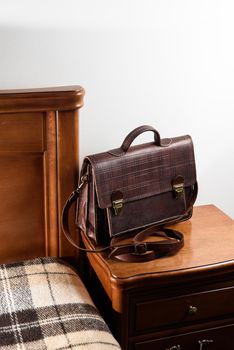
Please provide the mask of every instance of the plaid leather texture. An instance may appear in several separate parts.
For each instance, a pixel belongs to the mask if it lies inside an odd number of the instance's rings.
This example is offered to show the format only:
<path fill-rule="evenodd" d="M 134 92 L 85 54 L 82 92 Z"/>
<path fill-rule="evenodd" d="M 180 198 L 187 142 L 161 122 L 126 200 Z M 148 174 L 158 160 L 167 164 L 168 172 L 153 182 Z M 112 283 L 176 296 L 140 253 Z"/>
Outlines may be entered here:
<path fill-rule="evenodd" d="M 98 204 L 101 209 L 112 207 L 111 194 L 117 190 L 123 192 L 123 199 L 125 203 L 160 194 L 172 191 L 171 181 L 175 176 L 180 175 L 184 177 L 184 186 L 188 187 L 192 185 L 196 182 L 196 173 L 194 153 L 192 140 L 189 135 L 172 138 L 169 146 L 165 147 L 161 147 L 157 146 L 153 143 L 144 144 L 131 147 L 124 155 L 118 156 L 112 156 L 115 150 L 92 155 L 87 157 L 86 160 L 91 163 L 95 180 Z"/>
<path fill-rule="evenodd" d="M 108 238 L 146 228 L 153 225 L 163 225 L 189 219 L 192 214 L 192 208 L 197 195 L 197 189 L 196 170 L 193 143 L 189 134 L 168 139 L 160 139 L 159 144 L 154 142 L 132 146 L 124 152 L 122 146 L 120 148 L 88 156 L 84 160 L 81 172 L 81 179 L 87 178 L 79 194 L 79 199 L 77 203 L 77 226 L 98 244 L 108 244 Z M 134 130 L 128 135 L 123 143 L 129 145 L 128 138 L 132 135 L 130 140 L 143 131 L 155 130 L 149 126 L 142 126 Z M 181 194 L 177 195 L 175 184 L 178 180 L 181 187 Z M 119 213 L 116 214 L 116 207 L 119 203 L 120 207 Z"/>
<path fill-rule="evenodd" d="M 37 350 L 53 349 L 59 350 L 74 349 L 95 350 L 120 349 L 119 345 L 113 337 L 104 321 L 99 314 L 91 300 L 89 295 L 75 271 L 64 263 L 54 258 L 38 258 L 30 261 L 26 261 L 14 264 L 0 265 L 0 350 L 26 350 L 24 349 Z"/>

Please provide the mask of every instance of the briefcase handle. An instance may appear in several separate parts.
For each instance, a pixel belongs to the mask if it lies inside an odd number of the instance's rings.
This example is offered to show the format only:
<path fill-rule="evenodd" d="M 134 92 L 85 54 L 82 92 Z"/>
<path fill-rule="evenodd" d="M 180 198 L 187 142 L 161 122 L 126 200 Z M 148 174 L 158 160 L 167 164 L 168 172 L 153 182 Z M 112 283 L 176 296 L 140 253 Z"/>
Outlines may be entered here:
<path fill-rule="evenodd" d="M 157 146 L 165 147 L 169 145 L 171 143 L 171 139 L 164 139 L 162 140 L 159 133 L 154 127 L 148 125 L 144 125 L 139 127 L 138 127 L 133 130 L 127 135 L 122 144 L 120 148 L 124 153 L 126 153 L 134 140 L 137 137 L 141 134 L 145 132 L 152 131 L 154 134 L 154 141 Z"/>

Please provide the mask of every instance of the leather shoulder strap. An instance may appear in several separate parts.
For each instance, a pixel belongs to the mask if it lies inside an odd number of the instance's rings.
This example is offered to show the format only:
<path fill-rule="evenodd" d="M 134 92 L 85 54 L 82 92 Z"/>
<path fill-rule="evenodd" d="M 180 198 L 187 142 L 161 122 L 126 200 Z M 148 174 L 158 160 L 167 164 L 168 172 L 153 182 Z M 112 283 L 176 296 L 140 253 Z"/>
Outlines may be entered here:
<path fill-rule="evenodd" d="M 80 247 L 73 239 L 70 233 L 68 220 L 70 207 L 76 202 L 79 197 L 80 190 L 82 189 L 84 182 L 81 182 L 81 185 L 74 191 L 71 194 L 64 205 L 61 218 L 61 225 L 65 236 L 70 243 L 72 245 L 79 250 L 91 253 L 100 253 L 110 251 L 109 258 L 116 258 L 123 261 L 130 262 L 142 262 L 152 260 L 160 257 L 163 255 L 176 253 L 184 244 L 184 239 L 182 233 L 174 230 L 162 228 L 155 226 L 147 228 L 136 235 L 131 244 L 119 244 L 122 239 L 121 237 L 113 238 L 110 245 L 99 249 L 88 249 Z M 163 237 L 166 239 L 158 242 L 143 242 L 144 239 L 151 235 Z"/>
<path fill-rule="evenodd" d="M 148 228 L 140 232 L 135 236 L 133 240 L 133 244 L 116 247 L 116 242 L 117 244 L 120 238 L 113 238 L 111 242 L 113 249 L 109 256 L 111 258 L 115 257 L 119 260 L 130 262 L 141 262 L 148 261 L 162 257 L 162 256 L 175 254 L 177 252 L 183 247 L 184 243 L 184 238 L 182 233 L 178 231 L 170 229 L 165 228 L 161 228 L 155 225 Z M 155 236 L 165 238 L 165 239 L 158 241 L 146 241 L 144 240 L 150 236 Z"/>

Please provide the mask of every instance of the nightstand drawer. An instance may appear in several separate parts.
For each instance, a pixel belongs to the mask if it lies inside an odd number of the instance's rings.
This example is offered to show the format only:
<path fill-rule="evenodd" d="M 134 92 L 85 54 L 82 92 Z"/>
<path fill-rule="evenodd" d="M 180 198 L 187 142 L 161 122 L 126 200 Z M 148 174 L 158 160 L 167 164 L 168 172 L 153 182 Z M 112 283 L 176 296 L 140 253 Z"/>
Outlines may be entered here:
<path fill-rule="evenodd" d="M 211 291 L 191 294 L 174 297 L 152 299 L 146 300 L 141 297 L 139 300 L 135 300 L 134 305 L 135 316 L 133 317 L 135 323 L 133 332 L 151 331 L 160 327 L 168 325 L 173 325 L 179 323 L 184 323 L 203 320 L 215 317 L 234 313 L 234 287 L 219 289 Z"/>
<path fill-rule="evenodd" d="M 139 342 L 131 345 L 129 349 L 138 350 L 184 350 L 182 349 L 195 350 L 203 349 L 212 350 L 228 350 L 232 349 L 229 344 L 234 342 L 234 324 L 221 327 L 213 328 L 201 331 L 175 336 L 152 340 Z"/>

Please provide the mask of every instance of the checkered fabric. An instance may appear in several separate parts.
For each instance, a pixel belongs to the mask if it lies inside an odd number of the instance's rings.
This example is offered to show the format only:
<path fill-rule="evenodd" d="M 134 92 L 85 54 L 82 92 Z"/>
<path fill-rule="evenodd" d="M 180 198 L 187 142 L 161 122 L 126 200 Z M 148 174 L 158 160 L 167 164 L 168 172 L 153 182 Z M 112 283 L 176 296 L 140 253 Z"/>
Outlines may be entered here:
<path fill-rule="evenodd" d="M 99 314 L 91 300 L 89 295 L 80 279 L 73 269 L 58 259 L 50 258 L 40 258 L 29 261 L 26 261 L 14 264 L 0 265 L 0 350 L 44 350 L 48 349 L 55 350 L 77 349 L 90 350 L 109 350 L 120 349 L 119 345 L 113 337 L 104 321 Z"/>

